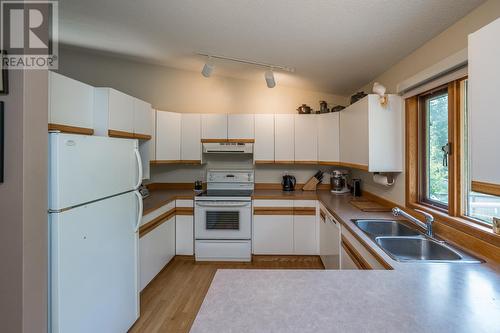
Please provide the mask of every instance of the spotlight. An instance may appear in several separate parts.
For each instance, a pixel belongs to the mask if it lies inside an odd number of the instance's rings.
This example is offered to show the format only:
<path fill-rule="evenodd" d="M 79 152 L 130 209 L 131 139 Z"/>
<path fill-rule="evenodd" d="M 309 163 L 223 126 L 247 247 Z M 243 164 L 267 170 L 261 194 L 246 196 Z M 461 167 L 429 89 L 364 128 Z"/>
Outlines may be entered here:
<path fill-rule="evenodd" d="M 203 76 L 208 78 L 209 77 L 210 77 L 213 72 L 216 66 L 209 61 L 204 65 L 204 66 L 201 73 L 202 73 Z"/>
<path fill-rule="evenodd" d="M 274 79 L 274 74 L 272 70 L 267 70 L 269 71 L 266 71 L 264 76 L 265 76 L 266 83 L 268 88 L 274 88 L 276 84 L 275 77 Z"/>

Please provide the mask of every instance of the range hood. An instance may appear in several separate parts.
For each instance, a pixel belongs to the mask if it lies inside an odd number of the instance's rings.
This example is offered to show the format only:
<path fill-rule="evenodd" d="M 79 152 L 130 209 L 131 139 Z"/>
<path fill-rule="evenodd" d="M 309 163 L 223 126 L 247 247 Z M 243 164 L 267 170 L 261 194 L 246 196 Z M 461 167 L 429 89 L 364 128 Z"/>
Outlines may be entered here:
<path fill-rule="evenodd" d="M 247 143 L 225 142 L 221 142 L 219 143 L 203 143 L 203 153 L 222 153 L 243 154 L 253 154 L 253 143 Z"/>

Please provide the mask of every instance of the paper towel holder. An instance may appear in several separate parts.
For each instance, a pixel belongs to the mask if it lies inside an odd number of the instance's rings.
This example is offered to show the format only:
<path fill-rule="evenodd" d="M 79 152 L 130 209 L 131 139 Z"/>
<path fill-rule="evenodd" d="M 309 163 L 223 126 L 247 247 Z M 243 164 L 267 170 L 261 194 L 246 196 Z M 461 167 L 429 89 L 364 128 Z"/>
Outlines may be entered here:
<path fill-rule="evenodd" d="M 396 181 L 396 178 L 393 173 L 385 173 L 375 172 L 373 177 L 373 181 L 378 184 L 388 187 L 390 187 L 394 185 Z"/>

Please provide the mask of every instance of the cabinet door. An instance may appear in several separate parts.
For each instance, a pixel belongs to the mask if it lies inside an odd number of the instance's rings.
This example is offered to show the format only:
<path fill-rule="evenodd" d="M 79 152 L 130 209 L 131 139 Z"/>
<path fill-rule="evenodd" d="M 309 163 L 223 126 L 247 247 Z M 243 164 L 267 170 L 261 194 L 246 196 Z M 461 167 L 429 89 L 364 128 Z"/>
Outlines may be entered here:
<path fill-rule="evenodd" d="M 353 167 L 368 170 L 368 150 L 369 146 L 368 137 L 368 97 L 366 97 L 361 100 L 351 105 L 340 112 L 340 161 L 349 167 Z"/>
<path fill-rule="evenodd" d="M 293 163 L 294 159 L 294 114 L 275 114 L 275 162 L 284 162 Z"/>
<path fill-rule="evenodd" d="M 176 235 L 176 255 L 194 255 L 194 240 L 193 215 L 176 215 L 176 227 L 175 231 Z"/>
<path fill-rule="evenodd" d="M 275 254 L 288 255 L 294 253 L 294 243 L 293 216 L 291 215 L 275 215 L 271 216 L 263 215 L 254 215 L 253 236 L 253 254 Z"/>
<path fill-rule="evenodd" d="M 383 106 L 380 104 L 378 95 L 369 94 L 368 98 L 369 116 L 368 115 L 369 137 L 369 172 L 403 172 L 403 131 L 404 125 L 402 116 L 403 108 L 403 99 L 397 95 L 387 95 L 388 101 L 387 105 Z"/>
<path fill-rule="evenodd" d="M 254 159 L 257 163 L 260 162 L 274 162 L 275 157 L 274 154 L 275 139 L 274 130 L 274 114 L 255 114 L 255 132 L 254 155 Z"/>
<path fill-rule="evenodd" d="M 93 129 L 93 124 L 94 88 L 91 86 L 56 73 L 49 71 L 49 123 L 62 125 L 79 127 Z"/>
<path fill-rule="evenodd" d="M 172 259 L 175 254 L 175 217 L 173 217 L 139 239 L 139 256 L 140 278 L 140 290 L 144 289 L 147 285 L 165 266 Z"/>
<path fill-rule="evenodd" d="M 340 255 L 341 259 L 340 268 L 343 270 L 357 270 L 359 269 L 353 260 L 350 256 L 348 252 L 342 246 Z"/>
<path fill-rule="evenodd" d="M 318 130 L 318 159 L 320 163 L 324 163 L 326 164 L 330 163 L 335 164 L 340 162 L 340 155 L 339 132 L 339 113 L 329 113 L 325 114 L 321 114 L 317 116 Z"/>
<path fill-rule="evenodd" d="M 134 98 L 119 91 L 112 89 L 108 89 L 108 100 L 109 116 L 108 129 L 130 133 L 133 133 L 134 129 Z"/>
<path fill-rule="evenodd" d="M 317 254 L 317 242 L 316 235 L 317 237 L 316 226 L 316 216 L 308 216 L 294 215 L 294 254 L 301 255 L 312 255 Z"/>
<path fill-rule="evenodd" d="M 202 114 L 201 118 L 202 124 L 202 139 L 227 139 L 227 114 Z"/>
<path fill-rule="evenodd" d="M 500 45 L 498 41 L 500 34 L 500 19 L 497 19 L 469 36 L 469 45 L 468 49 L 469 59 L 468 102 L 470 125 L 470 140 L 472 191 L 495 195 L 500 195 L 500 174 L 499 170 L 500 160 L 500 137 L 498 133 L 498 125 L 500 121 L 498 90 L 500 86 Z"/>
<path fill-rule="evenodd" d="M 316 115 L 299 115 L 295 115 L 294 128 L 295 159 L 296 162 L 312 163 L 313 164 L 317 163 L 318 159 L 317 149 L 318 147 L 318 135 Z"/>
<path fill-rule="evenodd" d="M 228 139 L 237 139 L 250 140 L 254 139 L 254 114 L 228 114 Z"/>
<path fill-rule="evenodd" d="M 183 113 L 181 116 L 181 160 L 186 161 L 199 161 L 201 164 L 201 118 L 200 114 L 196 114 Z"/>
<path fill-rule="evenodd" d="M 141 100 L 134 98 L 134 134 L 137 134 L 151 136 L 153 131 L 152 125 L 153 111 L 150 104 Z"/>
<path fill-rule="evenodd" d="M 180 161 L 181 119 L 181 115 L 178 113 L 163 111 L 157 111 L 156 114 L 157 119 L 156 140 L 156 160 L 161 161 Z"/>

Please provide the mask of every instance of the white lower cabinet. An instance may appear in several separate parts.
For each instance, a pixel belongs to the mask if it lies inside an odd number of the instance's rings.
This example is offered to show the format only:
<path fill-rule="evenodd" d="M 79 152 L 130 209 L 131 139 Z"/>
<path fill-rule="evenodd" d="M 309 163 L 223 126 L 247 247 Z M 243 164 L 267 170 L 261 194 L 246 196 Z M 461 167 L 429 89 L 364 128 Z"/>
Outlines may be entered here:
<path fill-rule="evenodd" d="M 316 223 L 316 216 L 303 216 L 295 215 L 294 218 L 294 254 L 305 255 L 312 255 L 317 254 Z"/>
<path fill-rule="evenodd" d="M 176 255 L 194 255 L 194 238 L 193 215 L 176 215 L 176 231 L 175 229 L 176 236 Z"/>
<path fill-rule="evenodd" d="M 253 254 L 293 254 L 294 250 L 294 222 L 293 215 L 254 215 L 253 242 Z"/>
<path fill-rule="evenodd" d="M 313 255 L 318 253 L 317 222 L 316 213 L 316 201 L 312 200 L 299 200 L 295 201 L 287 200 L 254 200 L 254 207 L 253 236 L 253 254 L 260 254 L 289 255 L 295 254 L 298 255 Z M 269 212 L 266 216 L 266 211 Z"/>
<path fill-rule="evenodd" d="M 140 277 L 140 290 L 143 290 L 148 284 L 163 268 L 175 255 L 175 215 L 139 239 L 139 255 Z"/>

